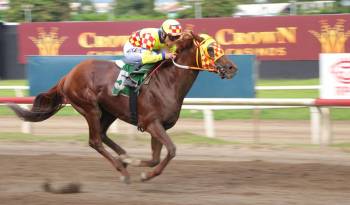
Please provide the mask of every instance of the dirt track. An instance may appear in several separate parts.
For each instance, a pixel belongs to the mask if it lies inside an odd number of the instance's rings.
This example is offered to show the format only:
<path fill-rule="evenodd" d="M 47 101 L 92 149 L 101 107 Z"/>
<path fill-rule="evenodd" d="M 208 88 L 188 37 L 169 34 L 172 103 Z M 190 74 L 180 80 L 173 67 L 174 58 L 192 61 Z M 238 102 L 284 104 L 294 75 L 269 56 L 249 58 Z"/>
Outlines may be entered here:
<path fill-rule="evenodd" d="M 139 173 L 148 169 L 136 167 L 128 167 L 132 177 L 132 184 L 128 185 L 122 184 L 119 180 L 119 174 L 115 172 L 110 164 L 87 146 L 78 144 L 23 144 L 3 143 L 0 147 L 0 196 L 1 204 L 11 205 L 26 204 L 74 204 L 78 205 L 97 204 L 129 204 L 199 204 L 204 205 L 220 204 L 224 205 L 231 204 L 243 205 L 248 204 L 305 204 L 310 205 L 315 204 L 330 205 L 328 204 L 346 205 L 350 204 L 350 158 L 348 153 L 325 149 L 310 151 L 302 149 L 282 149 L 231 147 L 197 147 L 179 146 L 177 159 L 173 161 L 162 175 L 152 181 L 144 183 L 139 182 Z M 82 184 L 82 193 L 72 194 L 55 194 L 44 192 L 40 186 L 49 178 L 53 185 L 58 187 L 69 182 L 78 182 Z M 142 156 L 147 159 L 149 155 L 148 149 L 139 148 L 129 151 L 134 156 Z M 239 153 L 236 157 L 233 153 Z"/>
<path fill-rule="evenodd" d="M 161 176 L 149 182 L 143 183 L 139 181 L 139 174 L 148 169 L 136 167 L 129 167 L 133 183 L 129 185 L 122 184 L 119 180 L 119 175 L 107 161 L 84 143 L 22 143 L 0 142 L 0 204 L 9 205 L 30 204 L 28 205 L 67 204 L 81 205 L 96 204 L 106 205 L 125 204 L 131 205 L 142 204 L 176 204 L 225 205 L 232 204 L 243 205 L 270 204 L 283 205 L 291 204 L 314 205 L 346 205 L 350 204 L 350 154 L 337 149 L 329 148 L 311 148 L 280 146 L 256 146 L 236 145 L 220 147 L 214 146 L 206 146 L 178 145 L 177 156 Z M 41 186 L 49 178 L 56 187 L 69 182 L 78 182 L 82 184 L 82 193 L 72 194 L 55 194 L 44 192 Z M 149 145 L 124 144 L 130 155 L 140 158 L 149 158 L 150 154 Z M 35 132 L 57 132 L 57 128 L 50 128 L 51 124 L 46 124 L 46 130 L 34 126 Z M 272 129 L 269 136 L 275 136 L 282 130 Z M 287 137 L 291 138 L 295 136 L 291 128 Z M 221 138 L 227 138 L 226 134 L 222 131 Z M 295 122 L 294 127 L 303 122 Z M 80 128 L 81 124 L 68 126 L 76 126 Z M 61 124 L 52 123 L 56 126 Z M 248 129 L 242 126 L 241 129 Z"/>

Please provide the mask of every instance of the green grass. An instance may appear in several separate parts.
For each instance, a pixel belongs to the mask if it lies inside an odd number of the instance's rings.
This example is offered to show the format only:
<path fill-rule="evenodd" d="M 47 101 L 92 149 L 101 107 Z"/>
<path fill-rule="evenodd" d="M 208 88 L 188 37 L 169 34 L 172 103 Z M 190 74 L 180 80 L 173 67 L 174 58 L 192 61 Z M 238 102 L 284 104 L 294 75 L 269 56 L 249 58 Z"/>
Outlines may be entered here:
<path fill-rule="evenodd" d="M 350 143 L 336 143 L 338 144 L 334 144 L 330 145 L 333 147 L 342 148 L 350 149 Z"/>
<path fill-rule="evenodd" d="M 88 135 L 83 134 L 72 136 L 55 136 L 37 135 L 18 133 L 12 133 L 4 132 L 0 134 L 0 141 L 7 142 L 80 142 L 87 143 L 88 139 Z M 196 135 L 188 133 L 174 133 L 172 136 L 174 143 L 179 144 L 207 145 L 221 145 L 238 144 L 235 142 L 233 142 L 215 138 L 210 138 Z M 120 143 L 126 142 L 130 142 L 130 140 L 140 143 L 148 143 L 150 142 L 149 138 L 144 137 L 140 136 L 131 138 L 126 135 L 122 135 L 110 134 L 111 139 L 116 140 Z"/>
<path fill-rule="evenodd" d="M 199 119 L 202 119 L 203 117 L 203 112 L 199 110 L 182 110 L 180 114 L 180 117 L 183 118 Z"/>
<path fill-rule="evenodd" d="M 37 135 L 18 133 L 12 133 L 3 132 L 5 133 L 0 133 L 0 141 L 22 142 L 65 142 L 63 141 L 70 142 L 74 141 L 79 142 L 86 142 L 87 140 L 87 134 L 86 136 L 82 135 L 70 136 L 51 136 Z"/>
<path fill-rule="evenodd" d="M 258 90 L 256 97 L 259 98 L 318 98 L 320 93 L 316 90 L 260 90 L 259 92 Z M 306 80 L 259 80 L 257 83 L 258 86 L 286 86 L 305 85 L 319 85 L 319 80 L 317 79 L 308 79 Z"/>
<path fill-rule="evenodd" d="M 262 143 L 258 145 L 256 144 L 231 141 L 215 138 L 210 138 L 189 133 L 172 133 L 171 137 L 175 144 L 188 144 L 198 146 L 221 146 L 228 145 L 243 146 L 247 146 L 253 148 L 265 148 L 265 147 L 281 149 L 290 148 L 301 148 L 314 149 L 318 149 L 321 147 L 319 145 L 307 144 L 280 144 Z M 82 134 L 71 136 L 53 136 L 25 134 L 21 133 L 16 133 L 0 132 L 0 142 L 34 143 L 39 142 L 49 142 L 58 143 L 62 142 L 71 143 L 81 143 L 88 144 L 88 134 Z M 140 136 L 136 136 L 131 137 L 126 135 L 109 134 L 112 140 L 114 140 L 121 144 L 121 145 L 131 143 L 131 144 L 135 143 L 139 145 L 149 144 L 150 142 L 149 137 Z M 330 145 L 331 148 L 339 149 L 345 152 L 350 152 L 350 143 L 339 143 Z"/>
<path fill-rule="evenodd" d="M 259 98 L 318 98 L 319 96 L 319 95 L 318 91 L 314 90 L 261 90 L 257 92 L 256 97 Z"/>
<path fill-rule="evenodd" d="M 171 135 L 172 140 L 177 144 L 186 144 L 205 145 L 225 145 L 240 144 L 237 142 L 227 141 L 222 139 L 214 138 L 210 138 L 203 136 L 196 135 L 189 133 L 175 133 Z"/>
<path fill-rule="evenodd" d="M 261 86 L 284 86 L 301 85 L 319 85 L 319 79 L 305 79 L 301 80 L 297 79 L 288 80 L 280 79 L 276 79 L 272 80 L 258 80 L 256 83 L 256 85 Z"/>
<path fill-rule="evenodd" d="M 305 120 L 309 119 L 309 109 L 307 108 L 289 108 L 287 109 L 264 109 L 258 110 L 258 114 L 256 115 L 260 118 L 258 119 L 280 120 L 280 119 L 287 120 Z M 253 115 L 253 110 L 219 110 L 214 112 L 214 118 L 215 120 L 236 119 L 252 119 L 254 114 Z"/>
<path fill-rule="evenodd" d="M 28 82 L 25 80 L 0 80 L 0 86 L 7 86 L 22 85 L 20 86 L 24 85 L 28 85 Z"/>
<path fill-rule="evenodd" d="M 265 109 L 260 111 L 259 115 L 260 119 L 279 120 L 308 120 L 310 117 L 309 108 L 290 108 L 288 109 Z M 257 91 L 256 96 L 259 98 L 318 98 L 319 94 L 317 90 L 269 90 L 267 91 Z M 253 115 L 253 110 L 218 110 L 213 112 L 216 120 L 235 119 L 251 119 Z M 282 85 L 280 86 L 297 85 L 319 85 L 319 79 L 295 80 L 261 80 L 257 81 L 257 85 L 262 86 L 275 86 Z M 350 109 L 342 108 L 331 108 L 331 120 L 350 120 Z M 202 119 L 204 114 L 199 110 L 182 110 L 179 117 L 185 118 Z M 0 85 L 27 85 L 27 81 L 23 80 L 8 80 L 4 81 L 0 81 Z M 59 111 L 58 115 L 64 116 L 79 115 L 70 107 L 66 107 Z M 13 112 L 4 106 L 0 106 L 0 115 L 13 115 Z M 15 91 L 8 91 L 0 90 L 0 96 L 15 96 Z"/>

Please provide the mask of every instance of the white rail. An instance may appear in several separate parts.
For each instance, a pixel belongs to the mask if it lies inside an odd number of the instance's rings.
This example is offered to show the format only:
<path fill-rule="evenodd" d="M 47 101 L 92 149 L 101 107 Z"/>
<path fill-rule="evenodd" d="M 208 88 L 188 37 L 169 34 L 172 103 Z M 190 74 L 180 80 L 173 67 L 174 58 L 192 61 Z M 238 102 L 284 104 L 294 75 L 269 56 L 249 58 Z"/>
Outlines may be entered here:
<path fill-rule="evenodd" d="M 255 90 L 316 90 L 320 89 L 320 86 L 318 85 L 308 85 L 306 86 L 255 86 Z"/>
<path fill-rule="evenodd" d="M 314 99 L 301 99 L 303 98 L 295 99 L 275 99 L 269 98 L 265 99 L 259 98 L 187 98 L 184 100 L 184 104 L 193 105 L 245 105 L 266 106 L 310 106 L 314 105 Z"/>
<path fill-rule="evenodd" d="M 15 90 L 19 89 L 20 90 L 28 90 L 29 88 L 29 86 L 0 86 L 0 90 Z"/>
<path fill-rule="evenodd" d="M 267 106 L 275 106 L 298 107 L 302 106 L 310 108 L 310 123 L 311 143 L 314 144 L 326 145 L 331 144 L 332 140 L 330 120 L 330 112 L 328 107 L 318 106 L 315 99 L 254 99 L 249 98 L 245 99 L 241 99 L 237 98 L 233 99 L 228 99 L 220 98 L 222 99 L 194 98 L 187 98 L 184 100 L 184 104 L 183 109 L 186 106 L 199 106 L 198 109 L 203 109 L 204 113 L 204 124 L 206 131 L 207 137 L 214 137 L 215 135 L 213 115 L 211 106 L 240 106 L 244 107 L 249 106 L 253 106 L 253 109 L 260 109 Z"/>
<path fill-rule="evenodd" d="M 215 130 L 214 119 L 212 110 L 219 109 L 258 109 L 276 107 L 280 108 L 295 107 L 310 107 L 311 143 L 314 144 L 330 144 L 332 140 L 331 135 L 329 111 L 328 107 L 322 107 L 315 105 L 315 99 L 266 99 L 244 98 L 226 99 L 228 98 L 186 98 L 184 101 L 183 109 L 193 109 L 202 110 L 204 114 L 204 126 L 207 137 L 215 137 Z M 319 89 L 319 86 L 256 86 L 256 90 L 296 90 L 315 89 Z M 23 97 L 23 92 L 17 91 L 27 90 L 29 86 L 0 86 L 0 90 L 2 89 L 16 90 L 16 97 Z M 22 132 L 30 132 L 30 125 L 26 121 L 22 126 Z"/>
<path fill-rule="evenodd" d="M 29 88 L 29 86 L 0 86 L 0 90 L 15 90 L 15 93 L 16 97 L 22 97 L 24 96 L 24 92 L 22 91 L 30 89 Z"/>

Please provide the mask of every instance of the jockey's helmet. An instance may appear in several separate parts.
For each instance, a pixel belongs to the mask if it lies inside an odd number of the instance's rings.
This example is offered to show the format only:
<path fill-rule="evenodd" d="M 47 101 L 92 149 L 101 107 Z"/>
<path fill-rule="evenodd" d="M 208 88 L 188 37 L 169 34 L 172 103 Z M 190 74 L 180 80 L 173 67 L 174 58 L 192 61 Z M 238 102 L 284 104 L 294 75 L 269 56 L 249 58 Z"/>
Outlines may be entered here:
<path fill-rule="evenodd" d="M 166 35 L 171 36 L 177 36 L 181 35 L 182 31 L 182 28 L 180 24 L 177 20 L 172 19 L 168 19 L 163 22 L 161 26 L 161 29 Z"/>

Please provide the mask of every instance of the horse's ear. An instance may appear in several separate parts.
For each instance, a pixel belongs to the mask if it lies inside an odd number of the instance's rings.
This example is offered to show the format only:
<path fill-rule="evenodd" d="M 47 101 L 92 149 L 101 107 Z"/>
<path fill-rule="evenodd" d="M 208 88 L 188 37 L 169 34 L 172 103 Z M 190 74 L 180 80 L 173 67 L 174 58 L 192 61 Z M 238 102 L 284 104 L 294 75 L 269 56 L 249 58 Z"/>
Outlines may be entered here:
<path fill-rule="evenodd" d="M 194 39 L 198 42 L 202 42 L 203 40 L 203 38 L 198 35 L 193 33 L 193 39 Z"/>
<path fill-rule="evenodd" d="M 191 31 L 184 31 L 182 35 L 182 40 L 192 40 L 193 38 L 193 32 Z"/>
<path fill-rule="evenodd" d="M 193 39 L 199 42 L 200 42 L 204 39 L 202 38 L 198 35 L 196 34 L 191 30 L 186 30 L 188 31 L 184 31 L 183 36 L 182 35 L 183 40 L 193 40 Z"/>
<path fill-rule="evenodd" d="M 192 36 L 194 37 L 195 35 L 193 31 L 191 30 L 189 31 Z"/>

